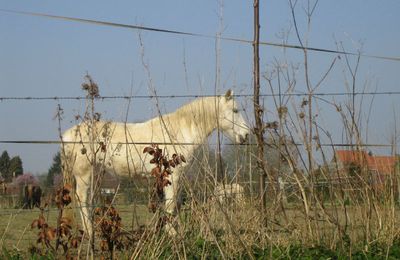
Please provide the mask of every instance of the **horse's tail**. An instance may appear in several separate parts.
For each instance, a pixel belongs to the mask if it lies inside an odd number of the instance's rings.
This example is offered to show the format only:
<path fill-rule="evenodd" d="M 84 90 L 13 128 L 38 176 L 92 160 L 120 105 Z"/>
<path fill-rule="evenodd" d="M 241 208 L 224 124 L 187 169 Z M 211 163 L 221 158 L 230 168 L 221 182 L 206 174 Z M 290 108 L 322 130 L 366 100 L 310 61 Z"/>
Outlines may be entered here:
<path fill-rule="evenodd" d="M 63 217 L 70 219 L 72 222 L 74 219 L 74 202 L 73 200 L 75 196 L 75 180 L 73 172 L 73 166 L 75 162 L 74 145 L 67 143 L 72 140 L 65 139 L 63 135 L 63 141 L 64 141 L 61 145 L 60 153 L 61 163 L 62 176 L 63 176 L 62 190 L 56 192 L 62 192 L 69 191 L 69 194 L 72 201 L 69 205 L 64 205 Z"/>

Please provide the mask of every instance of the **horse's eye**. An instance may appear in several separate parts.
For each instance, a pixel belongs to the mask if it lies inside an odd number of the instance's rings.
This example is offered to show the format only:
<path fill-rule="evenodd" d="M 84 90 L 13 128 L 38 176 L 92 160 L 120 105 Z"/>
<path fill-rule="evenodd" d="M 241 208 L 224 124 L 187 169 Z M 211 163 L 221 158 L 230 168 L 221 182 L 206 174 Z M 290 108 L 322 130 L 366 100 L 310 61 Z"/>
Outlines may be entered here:
<path fill-rule="evenodd" d="M 239 112 L 238 109 L 234 108 L 233 111 L 233 113 L 238 113 Z"/>

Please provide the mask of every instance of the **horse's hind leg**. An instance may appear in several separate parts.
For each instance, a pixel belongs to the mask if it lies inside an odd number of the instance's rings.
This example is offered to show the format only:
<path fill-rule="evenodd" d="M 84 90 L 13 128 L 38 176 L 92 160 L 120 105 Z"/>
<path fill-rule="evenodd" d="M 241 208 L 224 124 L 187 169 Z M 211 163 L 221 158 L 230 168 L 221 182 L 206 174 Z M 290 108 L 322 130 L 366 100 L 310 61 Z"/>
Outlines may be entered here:
<path fill-rule="evenodd" d="M 90 221 L 90 216 L 89 214 L 90 212 L 88 200 L 88 190 L 90 182 L 90 174 L 87 174 L 83 176 L 76 176 L 76 193 L 78 201 L 78 207 L 80 207 L 80 211 L 82 222 L 83 227 L 84 225 L 84 229 L 89 237 L 91 236 L 92 232 L 92 224 Z"/>

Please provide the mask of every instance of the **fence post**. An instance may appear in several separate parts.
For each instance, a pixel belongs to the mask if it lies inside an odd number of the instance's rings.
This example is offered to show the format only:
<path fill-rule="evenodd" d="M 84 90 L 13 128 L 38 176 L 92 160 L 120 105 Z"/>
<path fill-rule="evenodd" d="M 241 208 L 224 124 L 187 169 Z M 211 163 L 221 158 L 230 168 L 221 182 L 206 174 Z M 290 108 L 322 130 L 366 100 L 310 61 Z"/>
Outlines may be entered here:
<path fill-rule="evenodd" d="M 266 171 L 264 157 L 264 131 L 262 122 L 263 118 L 263 109 L 260 105 L 260 83 L 259 48 L 259 32 L 260 28 L 259 17 L 259 0 L 254 0 L 254 30 L 253 53 L 253 71 L 254 101 L 255 129 L 254 130 L 256 136 L 257 142 L 258 151 L 257 156 L 257 165 L 260 171 L 260 190 L 261 208 L 264 216 L 266 204 L 265 179 L 266 175 Z"/>

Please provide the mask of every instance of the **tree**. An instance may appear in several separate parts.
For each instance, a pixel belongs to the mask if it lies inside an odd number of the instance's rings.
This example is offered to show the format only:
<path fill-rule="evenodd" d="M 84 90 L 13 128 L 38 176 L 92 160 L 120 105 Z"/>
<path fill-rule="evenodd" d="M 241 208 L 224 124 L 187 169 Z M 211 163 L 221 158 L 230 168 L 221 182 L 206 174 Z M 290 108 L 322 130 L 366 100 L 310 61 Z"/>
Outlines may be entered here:
<path fill-rule="evenodd" d="M 19 176 L 13 180 L 13 185 L 17 186 L 22 187 L 29 184 L 38 185 L 39 183 L 38 178 L 31 173 L 28 172 L 28 173 L 23 174 Z"/>
<path fill-rule="evenodd" d="M 296 145 L 294 143 L 289 137 L 285 136 L 280 137 L 279 135 L 271 131 L 266 138 L 266 146 L 263 152 L 264 154 L 263 159 L 265 163 L 265 169 L 268 173 L 269 179 L 266 181 L 269 183 L 274 182 L 277 190 L 283 189 L 282 186 L 287 178 L 289 176 L 293 173 L 290 164 L 292 164 L 295 168 L 298 164 L 299 156 Z M 224 151 L 224 156 L 227 167 L 228 175 L 233 176 L 239 173 L 239 182 L 249 183 L 250 193 L 259 192 L 258 188 L 260 179 L 255 177 L 258 169 L 256 161 L 258 153 L 258 149 L 256 145 L 249 145 L 239 146 L 235 145 L 233 146 L 228 146 Z M 253 136 L 250 136 L 249 143 L 254 144 Z M 267 186 L 267 190 L 272 191 L 272 186 Z"/>
<path fill-rule="evenodd" d="M 11 182 L 13 177 L 18 177 L 18 176 L 23 174 L 23 166 L 21 158 L 18 156 L 14 156 L 10 161 L 9 167 L 9 171 L 6 180 Z"/>
<path fill-rule="evenodd" d="M 0 170 L 1 176 L 6 180 L 9 175 L 10 159 L 9 155 L 7 151 L 4 151 L 0 157 Z"/>
<path fill-rule="evenodd" d="M 61 162 L 61 156 L 60 152 L 57 152 L 55 156 L 53 158 L 53 163 L 49 169 L 48 172 L 46 180 L 46 187 L 50 187 L 53 186 L 55 176 L 60 175 L 62 171 Z"/>
<path fill-rule="evenodd" d="M 190 168 L 185 175 L 189 180 L 192 180 L 196 178 L 200 175 L 211 174 L 213 177 L 215 174 L 217 160 L 216 155 L 214 150 L 206 146 L 201 146 L 195 150 L 193 156 L 193 160 L 190 165 Z"/>

